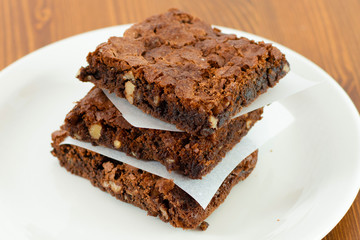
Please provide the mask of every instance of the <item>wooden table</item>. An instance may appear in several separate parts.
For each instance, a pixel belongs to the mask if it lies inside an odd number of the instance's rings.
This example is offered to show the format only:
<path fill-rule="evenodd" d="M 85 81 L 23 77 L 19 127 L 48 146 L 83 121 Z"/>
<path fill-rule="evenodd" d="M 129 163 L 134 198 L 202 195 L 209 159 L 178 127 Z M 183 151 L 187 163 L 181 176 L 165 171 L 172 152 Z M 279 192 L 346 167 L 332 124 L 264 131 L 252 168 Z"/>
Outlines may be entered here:
<path fill-rule="evenodd" d="M 359 68 L 360 56 L 360 1 L 354 0 L 341 1 L 337 0 L 320 0 L 316 1 L 308 0 L 291 1 L 285 0 L 231 0 L 223 1 L 209 0 L 205 1 L 185 0 L 164 0 L 160 1 L 132 0 L 125 1 L 109 0 L 105 1 L 101 0 L 90 1 L 80 0 L 47 0 L 0 0 L 0 69 L 4 68 L 14 61 L 43 46 L 53 42 L 82 32 L 114 25 L 136 22 L 144 19 L 144 17 L 163 12 L 172 7 L 176 7 L 193 14 L 212 24 L 230 27 L 259 35 L 280 43 L 296 51 L 314 62 L 327 71 L 346 91 L 360 110 L 360 72 Z M 351 240 L 360 239 L 360 196 L 358 195 L 352 206 L 341 221 L 324 239 L 344 239 Z"/>

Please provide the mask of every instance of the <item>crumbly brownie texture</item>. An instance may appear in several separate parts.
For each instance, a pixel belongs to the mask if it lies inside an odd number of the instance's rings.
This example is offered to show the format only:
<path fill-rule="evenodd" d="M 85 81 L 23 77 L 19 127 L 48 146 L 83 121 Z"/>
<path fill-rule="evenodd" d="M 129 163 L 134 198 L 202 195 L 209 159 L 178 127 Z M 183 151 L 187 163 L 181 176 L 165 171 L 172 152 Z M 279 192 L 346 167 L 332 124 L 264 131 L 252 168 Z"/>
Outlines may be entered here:
<path fill-rule="evenodd" d="M 256 110 L 245 115 L 232 120 L 230 123 L 218 129 L 215 133 L 208 137 L 197 137 L 185 132 L 172 132 L 161 130 L 137 128 L 130 125 L 122 116 L 118 110 L 106 96 L 101 89 L 94 87 L 72 110 L 67 116 L 64 124 L 61 128 L 69 132 L 70 136 L 81 141 L 90 142 L 94 145 L 100 145 L 117 150 L 122 151 L 129 155 L 139 159 L 160 161 L 169 171 L 176 171 L 191 178 L 200 178 L 212 170 L 221 160 L 225 155 L 248 131 L 261 117 L 262 109 Z"/>
<path fill-rule="evenodd" d="M 94 83 L 98 87 L 107 89 L 126 99 L 132 104 L 155 117 L 174 124 L 179 128 L 194 135 L 208 136 L 218 128 L 230 121 L 231 117 L 269 88 L 274 86 L 289 70 L 289 66 L 283 54 L 274 46 L 261 42 L 257 43 L 243 37 L 239 38 L 231 34 L 225 34 L 198 19 L 173 8 L 164 14 L 151 17 L 141 23 L 134 25 L 125 32 L 123 37 L 112 37 L 106 42 L 101 44 L 87 56 L 88 66 L 80 69 L 78 76 L 80 80 Z"/>
<path fill-rule="evenodd" d="M 168 222 L 175 227 L 180 227 L 186 229 L 193 229 L 198 227 L 203 221 L 208 216 L 223 202 L 233 186 L 248 176 L 255 166 L 257 159 L 257 151 L 250 155 L 240 163 L 224 181 L 208 206 L 205 210 L 190 196 L 174 184 L 172 180 L 165 179 L 106 157 L 99 154 L 76 146 L 68 145 L 59 145 L 67 135 L 66 131 L 61 130 L 53 133 L 53 149 L 52 154 L 58 158 L 61 166 L 65 167 L 70 172 L 90 180 L 93 185 L 125 202 L 130 203 L 147 211 L 150 216 L 158 216 L 163 222 Z M 206 228 L 203 223 L 202 229 Z"/>

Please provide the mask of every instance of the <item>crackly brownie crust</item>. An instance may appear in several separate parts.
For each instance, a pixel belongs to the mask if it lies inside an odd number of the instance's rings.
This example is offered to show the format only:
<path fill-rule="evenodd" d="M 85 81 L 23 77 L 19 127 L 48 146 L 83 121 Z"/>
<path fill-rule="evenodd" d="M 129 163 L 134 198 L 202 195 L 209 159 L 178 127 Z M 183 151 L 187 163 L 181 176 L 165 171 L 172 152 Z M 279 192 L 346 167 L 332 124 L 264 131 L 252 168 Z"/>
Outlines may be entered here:
<path fill-rule="evenodd" d="M 175 227 L 180 227 L 186 229 L 194 229 L 223 202 L 233 186 L 248 176 L 255 166 L 257 159 L 257 150 L 240 163 L 224 181 L 206 209 L 204 210 L 197 202 L 181 189 L 174 184 L 172 180 L 165 179 L 106 157 L 99 154 L 76 146 L 68 145 L 59 145 L 67 135 L 67 131 L 61 130 L 53 133 L 53 149 L 52 154 L 58 158 L 61 166 L 66 168 L 70 172 L 90 180 L 93 185 L 125 202 L 130 203 L 147 211 L 150 216 L 158 216 L 163 222 L 168 222 Z"/>
<path fill-rule="evenodd" d="M 134 25 L 124 33 L 124 37 L 112 37 L 106 42 L 99 45 L 94 52 L 89 53 L 87 59 L 89 66 L 81 68 L 78 78 L 83 81 L 93 82 L 98 87 L 107 89 L 126 99 L 131 103 L 155 117 L 174 124 L 179 128 L 194 135 L 208 136 L 218 128 L 230 121 L 231 117 L 254 100 L 259 95 L 265 92 L 269 87 L 273 87 L 289 70 L 289 66 L 283 54 L 274 46 L 261 42 L 257 43 L 248 39 L 230 34 L 225 34 L 198 19 L 178 10 L 172 9 L 164 14 L 153 16 L 138 24 Z"/>
<path fill-rule="evenodd" d="M 119 111 L 106 96 L 102 90 L 94 87 L 70 112 L 65 119 L 65 123 L 61 128 L 69 132 L 70 136 L 81 141 L 90 142 L 95 145 L 100 145 L 117 150 L 122 151 L 129 155 L 139 159 L 160 161 L 169 171 L 176 171 L 191 178 L 200 178 L 212 170 L 218 164 L 228 151 L 246 135 L 248 131 L 261 117 L 262 109 L 256 110 L 245 115 L 232 120 L 209 137 L 197 137 L 185 132 L 173 132 L 161 130 L 137 128 L 132 126 L 124 119 Z"/>

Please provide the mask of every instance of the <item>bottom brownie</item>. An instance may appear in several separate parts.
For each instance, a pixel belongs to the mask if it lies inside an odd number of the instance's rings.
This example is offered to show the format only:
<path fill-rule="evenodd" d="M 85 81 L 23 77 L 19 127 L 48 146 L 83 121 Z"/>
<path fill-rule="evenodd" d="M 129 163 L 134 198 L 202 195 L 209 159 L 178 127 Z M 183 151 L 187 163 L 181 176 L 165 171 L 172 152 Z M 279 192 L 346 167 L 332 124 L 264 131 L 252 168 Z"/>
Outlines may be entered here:
<path fill-rule="evenodd" d="M 257 162 L 257 150 L 242 161 L 229 175 L 224 181 L 206 209 L 205 210 L 189 195 L 177 186 L 172 181 L 133 167 L 91 151 L 72 145 L 59 145 L 68 134 L 66 131 L 61 130 L 53 133 L 53 149 L 52 154 L 58 158 L 61 166 L 65 167 L 70 172 L 80 176 L 89 179 L 93 185 L 123 201 L 130 203 L 147 211 L 150 216 L 158 216 L 163 222 L 168 222 L 175 227 L 180 227 L 184 229 L 192 229 L 196 228 L 223 202 L 233 186 L 241 180 L 243 180 L 251 173 Z"/>

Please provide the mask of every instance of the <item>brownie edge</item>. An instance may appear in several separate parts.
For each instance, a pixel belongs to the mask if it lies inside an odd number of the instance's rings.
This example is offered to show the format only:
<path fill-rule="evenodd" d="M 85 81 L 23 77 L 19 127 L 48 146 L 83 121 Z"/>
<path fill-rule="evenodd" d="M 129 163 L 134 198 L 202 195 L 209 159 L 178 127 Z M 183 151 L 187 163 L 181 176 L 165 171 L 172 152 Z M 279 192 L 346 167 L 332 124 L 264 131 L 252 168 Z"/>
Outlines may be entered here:
<path fill-rule="evenodd" d="M 229 193 L 232 187 L 245 178 L 251 173 L 257 162 L 257 150 L 242 161 L 229 175 L 224 181 L 206 209 L 205 210 L 191 197 L 185 192 L 174 184 L 172 180 L 165 179 L 155 175 L 101 155 L 97 153 L 76 146 L 68 145 L 59 145 L 68 134 L 66 131 L 61 130 L 53 133 L 52 154 L 59 159 L 60 165 L 72 173 L 87 179 L 96 187 L 111 194 L 120 200 L 129 203 L 146 211 L 151 216 L 158 216 L 163 222 L 169 222 L 172 226 L 187 229 L 195 229 L 223 202 Z"/>

